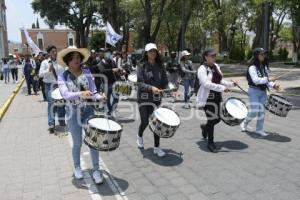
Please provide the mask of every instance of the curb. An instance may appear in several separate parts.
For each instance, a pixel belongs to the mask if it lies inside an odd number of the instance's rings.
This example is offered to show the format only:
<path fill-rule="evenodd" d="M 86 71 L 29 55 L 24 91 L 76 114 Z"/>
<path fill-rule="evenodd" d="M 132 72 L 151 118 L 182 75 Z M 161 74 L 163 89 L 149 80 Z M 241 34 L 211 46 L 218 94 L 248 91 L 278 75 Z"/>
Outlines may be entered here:
<path fill-rule="evenodd" d="M 25 80 L 25 78 L 23 78 L 18 84 L 12 93 L 0 108 L 0 121 L 2 120 L 5 114 L 9 107 L 16 95 L 19 91 L 22 85 Z"/>

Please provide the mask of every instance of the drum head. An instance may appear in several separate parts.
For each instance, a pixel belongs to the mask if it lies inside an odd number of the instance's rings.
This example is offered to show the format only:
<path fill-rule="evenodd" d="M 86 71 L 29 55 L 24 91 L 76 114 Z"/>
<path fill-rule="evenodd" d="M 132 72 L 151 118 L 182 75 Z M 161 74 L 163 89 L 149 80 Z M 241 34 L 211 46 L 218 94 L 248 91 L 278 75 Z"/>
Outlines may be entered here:
<path fill-rule="evenodd" d="M 134 71 L 132 74 L 131 72 L 128 76 L 128 80 L 135 83 L 137 82 L 137 75 Z"/>
<path fill-rule="evenodd" d="M 235 118 L 239 119 L 243 119 L 247 117 L 248 111 L 248 110 L 245 104 L 240 100 L 236 98 L 229 98 L 225 103 L 226 110 L 227 110 L 229 114 Z"/>
<path fill-rule="evenodd" d="M 53 90 L 52 94 L 51 92 L 51 97 L 56 100 L 60 100 L 63 99 L 63 98 L 60 92 L 59 88 L 55 88 L 57 89 Z"/>
<path fill-rule="evenodd" d="M 154 113 L 155 117 L 163 123 L 170 126 L 179 126 L 180 124 L 180 119 L 177 114 L 173 111 L 167 108 L 159 108 L 154 111 Z"/>
<path fill-rule="evenodd" d="M 113 131 L 118 131 L 122 130 L 122 128 L 120 124 L 110 119 L 102 118 L 93 118 L 88 121 L 88 123 L 89 125 L 100 130 L 106 131 L 110 131 L 115 132 Z"/>

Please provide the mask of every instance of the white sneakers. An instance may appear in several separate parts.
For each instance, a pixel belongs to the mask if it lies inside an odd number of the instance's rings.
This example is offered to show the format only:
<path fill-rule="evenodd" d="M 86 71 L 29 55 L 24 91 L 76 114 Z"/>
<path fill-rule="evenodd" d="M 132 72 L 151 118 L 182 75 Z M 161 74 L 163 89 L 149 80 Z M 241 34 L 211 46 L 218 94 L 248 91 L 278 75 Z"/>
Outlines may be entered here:
<path fill-rule="evenodd" d="M 159 157 L 164 157 L 166 154 L 162 149 L 158 147 L 154 147 L 154 154 L 155 154 Z"/>
<path fill-rule="evenodd" d="M 144 148 L 144 144 L 143 139 L 142 137 L 137 136 L 137 142 L 138 148 Z"/>
<path fill-rule="evenodd" d="M 190 105 L 187 103 L 182 107 L 185 109 L 190 109 Z"/>
<path fill-rule="evenodd" d="M 166 154 L 162 149 L 158 147 L 154 147 L 153 153 L 155 154 L 159 157 L 164 157 Z M 137 142 L 138 148 L 144 148 L 144 144 L 143 139 L 142 137 L 137 136 Z"/>
<path fill-rule="evenodd" d="M 102 184 L 103 182 L 103 177 L 100 171 L 99 170 L 95 170 L 92 175 L 93 178 L 95 183 L 98 184 Z"/>
<path fill-rule="evenodd" d="M 82 179 L 83 177 L 83 175 L 80 167 L 76 167 L 74 170 L 74 175 L 76 179 Z"/>
<path fill-rule="evenodd" d="M 95 170 L 92 175 L 93 178 L 95 183 L 98 184 L 104 183 L 103 182 L 103 177 L 100 171 L 99 170 Z M 83 175 L 82 171 L 80 167 L 76 167 L 74 170 L 74 175 L 76 179 L 83 179 Z"/>
<path fill-rule="evenodd" d="M 260 131 L 256 131 L 257 134 L 264 137 L 270 135 L 262 130 Z"/>

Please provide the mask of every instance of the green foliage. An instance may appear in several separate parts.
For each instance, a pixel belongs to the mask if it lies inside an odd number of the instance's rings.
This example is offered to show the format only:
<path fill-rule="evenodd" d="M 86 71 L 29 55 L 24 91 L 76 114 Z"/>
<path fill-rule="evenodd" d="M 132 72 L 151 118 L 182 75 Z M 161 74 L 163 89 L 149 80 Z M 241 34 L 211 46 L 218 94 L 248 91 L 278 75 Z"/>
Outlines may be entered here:
<path fill-rule="evenodd" d="M 229 53 L 229 57 L 231 60 L 242 61 L 245 59 L 245 49 L 244 49 L 240 47 L 237 46 L 233 47 Z"/>
<path fill-rule="evenodd" d="M 101 31 L 96 31 L 95 33 L 94 31 L 92 38 L 91 38 L 89 46 L 90 46 L 90 49 L 93 49 L 97 51 L 95 52 L 99 52 L 100 48 L 104 46 L 105 38 L 105 32 Z"/>
<path fill-rule="evenodd" d="M 288 52 L 286 48 L 280 48 L 278 52 L 278 59 L 281 60 L 287 60 L 288 56 Z"/>

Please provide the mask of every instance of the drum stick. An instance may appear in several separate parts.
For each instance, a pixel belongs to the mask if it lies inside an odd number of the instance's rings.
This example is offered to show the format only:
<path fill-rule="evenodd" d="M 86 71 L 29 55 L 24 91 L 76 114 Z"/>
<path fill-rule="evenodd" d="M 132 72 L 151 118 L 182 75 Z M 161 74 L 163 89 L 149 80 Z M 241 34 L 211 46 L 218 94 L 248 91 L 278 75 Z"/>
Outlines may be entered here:
<path fill-rule="evenodd" d="M 234 84 L 242 91 L 246 94 L 249 95 L 247 91 L 244 90 L 241 86 L 236 83 Z"/>
<path fill-rule="evenodd" d="M 273 78 L 275 82 L 275 80 L 277 80 L 283 76 L 284 76 L 292 72 L 290 71 L 289 72 L 286 72 L 280 75 L 276 76 Z M 293 71 L 292 71 L 293 72 Z"/>

